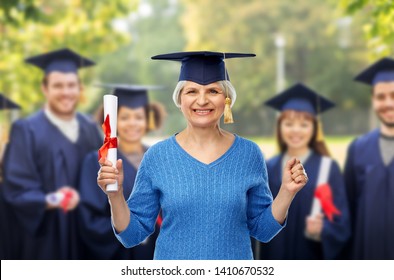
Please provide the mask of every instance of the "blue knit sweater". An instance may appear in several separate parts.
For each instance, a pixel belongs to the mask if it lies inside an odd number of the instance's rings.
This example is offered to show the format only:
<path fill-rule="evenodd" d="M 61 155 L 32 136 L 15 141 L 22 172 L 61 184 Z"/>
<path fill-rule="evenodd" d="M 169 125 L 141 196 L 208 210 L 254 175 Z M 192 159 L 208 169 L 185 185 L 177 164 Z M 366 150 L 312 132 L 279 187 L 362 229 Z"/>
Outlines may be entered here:
<path fill-rule="evenodd" d="M 131 247 L 137 245 L 153 232 L 156 218 L 162 208 L 163 223 L 156 244 L 154 259 L 253 259 L 250 236 L 264 242 L 271 240 L 283 227 L 274 218 L 271 211 L 272 197 L 268 184 L 266 165 L 259 147 L 255 143 L 235 135 L 234 143 L 225 154 L 210 164 L 205 164 L 192 157 L 177 143 L 175 135 L 152 146 L 145 154 L 137 175 L 134 188 L 127 202 L 130 209 L 131 219 L 127 228 L 116 236 L 125 247 Z"/>

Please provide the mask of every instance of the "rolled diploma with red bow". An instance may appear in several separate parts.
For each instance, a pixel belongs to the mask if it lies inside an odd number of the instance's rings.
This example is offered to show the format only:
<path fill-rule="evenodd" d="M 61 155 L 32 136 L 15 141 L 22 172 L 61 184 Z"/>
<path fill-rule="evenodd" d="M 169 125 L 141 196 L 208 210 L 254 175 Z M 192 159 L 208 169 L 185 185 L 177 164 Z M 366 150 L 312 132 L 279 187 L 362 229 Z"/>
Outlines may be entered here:
<path fill-rule="evenodd" d="M 118 101 L 118 97 L 113 95 L 104 95 L 103 99 L 104 113 L 104 122 L 107 115 L 109 116 L 110 130 L 111 130 L 110 135 L 111 138 L 116 138 L 117 136 L 117 117 Z M 114 167 L 116 166 L 117 156 L 117 148 L 109 148 L 108 153 L 106 158 L 110 161 L 111 161 Z M 116 181 L 114 184 L 109 184 L 106 186 L 106 190 L 109 191 L 117 191 L 118 189 L 118 185 Z"/>

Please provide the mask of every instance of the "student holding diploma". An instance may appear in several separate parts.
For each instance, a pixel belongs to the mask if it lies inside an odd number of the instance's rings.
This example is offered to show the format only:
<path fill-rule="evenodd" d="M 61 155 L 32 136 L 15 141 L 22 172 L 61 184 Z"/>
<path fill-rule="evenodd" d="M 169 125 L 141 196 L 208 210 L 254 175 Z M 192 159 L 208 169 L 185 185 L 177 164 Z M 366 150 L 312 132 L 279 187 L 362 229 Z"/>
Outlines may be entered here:
<path fill-rule="evenodd" d="M 287 212 L 292 200 L 298 191 L 304 186 L 308 179 L 302 164 L 295 158 L 289 159 L 284 168 L 281 190 L 273 201 L 269 188 L 265 162 L 258 146 L 253 142 L 221 129 L 219 124 L 223 113 L 225 123 L 233 122 L 231 108 L 236 98 L 236 92 L 229 80 L 224 61 L 224 58 L 251 57 L 255 54 L 207 52 L 203 51 L 174 53 L 155 56 L 153 59 L 178 61 L 182 63 L 179 80 L 173 95 L 173 100 L 182 112 L 187 122 L 186 128 L 167 139 L 154 145 L 146 152 L 139 168 L 133 190 L 126 202 L 123 192 L 123 187 L 129 175 L 122 160 L 118 160 L 115 169 L 108 160 L 100 159 L 101 167 L 97 177 L 97 182 L 103 191 L 107 194 L 112 214 L 112 223 L 116 237 L 126 247 L 134 247 L 142 242 L 153 233 L 156 219 L 161 209 L 163 219 L 154 254 L 154 259 L 253 259 L 250 236 L 265 242 L 271 240 L 286 224 Z M 106 185 L 113 183 L 117 180 L 119 188 L 118 192 L 106 192 Z"/>
<path fill-rule="evenodd" d="M 78 74 L 78 68 L 94 65 L 94 63 L 69 49 L 62 49 L 29 58 L 25 61 L 42 69 L 45 73 L 41 87 L 46 101 L 43 109 L 24 119 L 19 120 L 13 124 L 4 161 L 4 194 L 7 201 L 12 207 L 16 214 L 16 221 L 21 227 L 21 238 L 20 243 L 23 249 L 19 258 L 24 259 L 79 259 L 79 238 L 77 234 L 77 216 L 75 210 L 79 203 L 79 187 L 78 183 L 81 164 L 86 154 L 98 148 L 102 142 L 101 135 L 95 123 L 82 114 L 78 113 L 76 109 L 83 87 Z"/>
<path fill-rule="evenodd" d="M 260 259 L 292 260 L 297 259 L 307 260 L 326 259 L 336 259 L 342 257 L 343 250 L 350 235 L 350 222 L 344 182 L 339 166 L 329 155 L 323 136 L 321 123 L 318 115 L 335 106 L 332 102 L 302 84 L 295 84 L 264 103 L 280 112 L 277 121 L 277 140 L 280 150 L 280 154 L 267 161 L 269 184 L 274 196 L 280 191 L 283 166 L 289 158 L 296 157 L 300 159 L 310 179 L 301 192 L 295 197 L 289 210 L 287 227 L 281 232 L 268 244 L 260 244 Z"/>
<path fill-rule="evenodd" d="M 159 231 L 160 219 L 156 224 L 155 231 L 150 237 L 146 238 L 142 244 L 131 249 L 126 249 L 115 238 L 111 224 L 111 212 L 107 197 L 97 186 L 96 176 L 100 168 L 98 157 L 105 156 L 107 147 L 112 154 L 107 153 L 107 160 L 116 163 L 116 154 L 111 149 L 117 150 L 117 158 L 122 159 L 124 171 L 128 174 L 123 185 L 123 197 L 128 197 L 132 191 L 137 171 L 143 156 L 149 148 L 143 142 L 143 137 L 150 131 L 160 128 L 165 114 L 163 107 L 159 104 L 149 102 L 148 95 L 148 89 L 158 89 L 158 87 L 117 84 L 105 84 L 101 86 L 113 89 L 113 95 L 104 95 L 104 116 L 100 116 L 100 121 L 104 121 L 103 127 L 107 137 L 104 144 L 99 152 L 93 152 L 87 155 L 82 166 L 80 185 L 81 206 L 80 211 L 81 223 L 80 230 L 84 243 L 85 259 L 152 259 L 156 240 Z M 111 185 L 111 192 L 116 192 L 115 185 Z M 105 191 L 109 191 L 108 184 Z"/>

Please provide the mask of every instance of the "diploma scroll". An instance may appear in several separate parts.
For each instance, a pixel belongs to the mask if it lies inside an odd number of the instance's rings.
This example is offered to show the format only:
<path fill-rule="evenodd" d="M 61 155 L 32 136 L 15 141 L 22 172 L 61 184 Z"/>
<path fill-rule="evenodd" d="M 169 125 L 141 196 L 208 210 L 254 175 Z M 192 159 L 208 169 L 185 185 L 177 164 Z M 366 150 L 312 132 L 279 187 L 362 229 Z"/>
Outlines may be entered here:
<path fill-rule="evenodd" d="M 118 101 L 118 97 L 113 95 L 104 95 L 103 99 L 104 111 L 104 122 L 108 116 L 109 117 L 110 135 L 108 141 L 113 140 L 111 139 L 116 139 L 117 135 L 117 117 Z M 117 156 L 117 145 L 114 147 L 110 145 L 108 149 L 107 158 L 110 162 L 111 161 L 114 167 L 116 166 Z M 107 185 L 106 188 L 107 191 L 118 191 L 118 186 L 117 181 L 116 183 Z M 107 135 L 105 135 L 106 139 L 107 141 Z"/>
<path fill-rule="evenodd" d="M 327 185 L 328 182 L 331 163 L 331 159 L 327 157 L 323 157 L 320 165 L 316 188 L 314 194 L 312 205 L 309 217 L 313 217 L 317 215 L 322 212 L 322 202 L 319 196 L 317 195 L 316 195 L 321 187 Z M 305 236 L 309 239 L 320 242 L 321 240 L 321 235 L 312 235 L 308 234 L 305 230 Z"/>

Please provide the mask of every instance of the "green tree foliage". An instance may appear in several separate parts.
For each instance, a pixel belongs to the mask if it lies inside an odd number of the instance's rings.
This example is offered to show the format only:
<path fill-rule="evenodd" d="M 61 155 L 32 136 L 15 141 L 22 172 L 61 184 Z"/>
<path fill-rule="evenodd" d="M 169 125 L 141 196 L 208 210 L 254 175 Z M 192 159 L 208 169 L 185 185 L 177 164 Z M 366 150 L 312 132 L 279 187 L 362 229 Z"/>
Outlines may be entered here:
<path fill-rule="evenodd" d="M 157 90 L 149 92 L 150 99 L 162 103 L 166 109 L 168 117 L 166 118 L 165 127 L 157 133 L 171 134 L 178 131 L 184 127 L 183 119 L 178 108 L 176 108 L 172 100 L 172 93 L 178 80 L 180 64 L 176 62 L 158 61 L 151 60 L 152 56 L 163 53 L 182 51 L 186 43 L 184 34 L 180 22 L 180 17 L 184 12 L 182 6 L 177 1 L 169 0 L 145 0 L 140 3 L 139 8 L 129 16 L 127 20 L 122 23 L 131 32 L 133 39 L 130 43 L 119 48 L 115 51 L 107 54 L 100 63 L 100 67 L 97 75 L 99 82 L 112 83 L 123 83 L 145 85 L 160 85 L 164 87 L 163 90 Z M 95 101 L 91 109 L 92 110 L 102 102 L 102 91 L 98 90 Z"/>
<path fill-rule="evenodd" d="M 38 1 L 30 0 L 2 0 L 0 4 L 2 11 L 2 15 L 1 19 L 2 23 L 7 23 L 15 25 L 20 25 L 27 21 L 44 21 L 45 17 L 42 12 L 40 8 L 38 7 L 39 5 Z"/>
<path fill-rule="evenodd" d="M 291 4 L 287 1 L 253 1 L 231 0 L 226 1 L 194 0 L 182 0 L 186 10 L 182 19 L 183 24 L 187 38 L 187 50 L 202 49 L 235 52 L 252 52 L 257 54 L 256 59 L 230 59 L 226 61 L 231 80 L 238 92 L 237 102 L 233 109 L 235 118 L 237 122 L 233 127 L 238 132 L 248 134 L 272 133 L 274 114 L 262 105 L 264 100 L 276 94 L 276 63 L 277 57 L 275 43 L 275 34 L 281 34 L 286 40 L 285 51 L 286 87 L 296 82 L 302 82 L 335 101 L 340 109 L 347 110 L 362 106 L 368 106 L 368 95 L 357 92 L 367 92 L 367 88 L 359 87 L 352 82 L 352 77 L 365 63 L 364 55 L 366 50 L 360 42 L 358 31 L 351 25 L 345 31 L 338 28 L 337 20 L 339 19 L 336 1 L 304 0 Z M 350 42 L 344 44 L 339 40 L 342 32 Z M 355 19 L 352 24 L 357 24 Z"/>
<path fill-rule="evenodd" d="M 44 0 L 1 0 L 0 5 L 0 89 L 17 102 L 22 105 L 24 114 L 34 111 L 42 104 L 43 98 L 39 88 L 42 77 L 41 71 L 24 63 L 24 59 L 29 56 L 64 47 L 68 47 L 94 60 L 99 61 L 101 56 L 127 43 L 132 37 L 127 33 L 116 32 L 113 27 L 113 19 L 126 16 L 137 7 L 139 1 L 119 0 L 84 1 L 80 0 L 62 0 L 58 1 Z M 81 71 L 83 82 L 88 83 L 94 78 L 97 66 L 88 70 Z"/>
<path fill-rule="evenodd" d="M 341 7 L 346 14 L 353 15 L 362 15 L 364 20 L 360 26 L 363 30 L 368 43 L 368 45 L 371 51 L 369 55 L 371 59 L 376 59 L 386 55 L 392 55 L 394 51 L 394 0 L 343 0 L 339 3 Z"/>
<path fill-rule="evenodd" d="M 149 58 L 156 54 L 186 50 L 211 50 L 227 52 L 252 52 L 257 54 L 257 58 L 231 59 L 226 61 L 231 81 L 237 89 L 238 98 L 233 110 L 236 123 L 226 128 L 248 135 L 272 134 L 275 113 L 262 105 L 263 101 L 276 94 L 276 74 L 277 52 L 275 45 L 275 36 L 280 33 L 286 40 L 285 57 L 286 87 L 298 82 L 303 82 L 337 103 L 338 108 L 324 115 L 331 121 L 325 123 L 326 131 L 340 133 L 359 130 L 366 122 L 364 113 L 361 117 L 354 117 L 356 108 L 367 108 L 369 104 L 368 88 L 353 82 L 351 78 L 369 63 L 361 27 L 372 8 L 368 8 L 371 1 L 346 1 L 362 4 L 354 6 L 351 20 L 343 21 L 343 12 L 339 11 L 337 1 L 302 0 L 291 3 L 286 0 L 270 1 L 252 0 L 248 1 L 240 0 L 215 1 L 207 0 L 106 0 L 94 1 L 72 0 L 0 0 L 0 90 L 22 105 L 24 114 L 34 111 L 42 104 L 43 98 L 39 88 L 42 75 L 41 71 L 24 63 L 24 57 L 67 46 L 98 62 L 98 66 L 81 71 L 89 103 L 81 108 L 92 111 L 100 104 L 103 91 L 91 85 L 101 82 L 112 83 L 157 84 L 166 86 L 165 90 L 152 92 L 152 99 L 164 103 L 169 113 L 166 132 L 172 133 L 184 126 L 179 111 L 172 103 L 171 95 L 179 75 L 180 63 L 168 61 L 153 61 Z M 355 13 L 359 7 L 363 12 Z M 351 121 L 343 123 L 343 118 Z"/>

